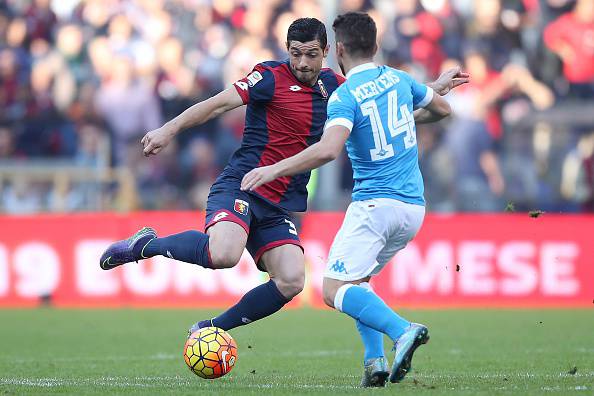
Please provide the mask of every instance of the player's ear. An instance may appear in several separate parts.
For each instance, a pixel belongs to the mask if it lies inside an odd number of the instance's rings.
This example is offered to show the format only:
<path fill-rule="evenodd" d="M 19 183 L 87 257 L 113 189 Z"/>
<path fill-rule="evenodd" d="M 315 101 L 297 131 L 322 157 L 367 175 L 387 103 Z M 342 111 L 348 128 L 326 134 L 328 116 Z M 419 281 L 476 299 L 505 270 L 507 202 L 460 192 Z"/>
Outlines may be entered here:
<path fill-rule="evenodd" d="M 288 52 L 290 46 L 290 42 L 288 41 L 286 41 L 286 46 Z"/>
<path fill-rule="evenodd" d="M 329 44 L 327 44 L 323 51 L 323 56 L 325 59 L 328 55 L 329 51 L 329 46 L 330 48 Z"/>
<path fill-rule="evenodd" d="M 336 57 L 341 56 L 344 50 L 344 45 L 340 42 L 336 42 Z"/>

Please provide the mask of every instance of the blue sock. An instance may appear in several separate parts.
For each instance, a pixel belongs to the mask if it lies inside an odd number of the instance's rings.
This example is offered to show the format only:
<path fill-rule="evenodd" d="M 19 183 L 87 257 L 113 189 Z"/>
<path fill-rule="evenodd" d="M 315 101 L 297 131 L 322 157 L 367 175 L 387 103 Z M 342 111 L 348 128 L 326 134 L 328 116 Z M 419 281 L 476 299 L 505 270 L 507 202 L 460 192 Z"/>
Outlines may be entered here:
<path fill-rule="evenodd" d="M 199 265 L 206 268 L 212 268 L 209 256 L 208 248 L 209 236 L 201 232 L 191 230 L 161 238 L 156 238 L 147 243 L 142 252 L 143 257 L 148 258 L 159 255 L 190 263 Z"/>
<path fill-rule="evenodd" d="M 404 332 L 410 323 L 401 317 L 385 304 L 385 302 L 371 290 L 365 288 L 360 286 L 348 284 L 341 287 L 337 292 L 335 300 L 335 307 L 339 310 L 358 320 L 363 324 L 387 335 L 394 341 L 398 339 Z"/>
<path fill-rule="evenodd" d="M 364 362 L 375 358 L 384 357 L 383 339 L 384 334 L 370 327 L 363 324 L 360 320 L 356 320 L 356 326 L 360 334 L 364 347 Z M 368 282 L 363 282 L 358 285 L 372 291 L 374 291 Z"/>
<path fill-rule="evenodd" d="M 266 283 L 259 286 L 251 290 L 244 295 L 238 303 L 210 321 L 202 321 L 205 322 L 210 322 L 211 324 L 224 330 L 229 330 L 244 325 L 271 315 L 279 310 L 290 301 L 281 294 L 273 280 L 271 280 Z M 201 321 L 200 326 L 204 325 Z"/>
<path fill-rule="evenodd" d="M 384 334 L 370 327 L 363 324 L 360 320 L 356 320 L 356 325 L 362 339 L 364 346 L 364 360 L 366 361 L 373 358 L 384 357 L 383 340 Z"/>

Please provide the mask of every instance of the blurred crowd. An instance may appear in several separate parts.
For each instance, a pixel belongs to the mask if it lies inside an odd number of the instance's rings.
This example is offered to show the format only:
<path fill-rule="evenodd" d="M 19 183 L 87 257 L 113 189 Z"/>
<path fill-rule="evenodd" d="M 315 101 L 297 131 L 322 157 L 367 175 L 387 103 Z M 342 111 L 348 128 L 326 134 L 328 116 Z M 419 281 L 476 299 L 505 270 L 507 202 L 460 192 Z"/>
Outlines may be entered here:
<path fill-rule="evenodd" d="M 209 187 L 241 140 L 245 110 L 241 108 L 183 133 L 164 152 L 148 161 L 143 158 L 139 138 L 198 101 L 208 98 L 249 72 L 260 61 L 286 58 L 285 40 L 288 26 L 297 17 L 312 16 L 325 21 L 329 1 L 301 0 L 0 0 L 0 164 L 27 164 L 40 160 L 67 163 L 75 167 L 111 166 L 130 170 L 137 194 L 136 209 L 204 209 Z M 594 0 L 347 0 L 338 2 L 338 13 L 350 10 L 368 11 L 378 23 L 380 46 L 378 62 L 405 69 L 421 81 L 431 81 L 444 69 L 459 63 L 472 76 L 472 83 L 447 95 L 455 113 L 447 123 L 417 129 L 429 209 L 435 211 L 501 211 L 506 210 L 594 211 Z M 0 179 L 0 211 L 14 213 L 55 210 L 54 182 L 23 179 Z M 88 182 L 69 185 L 64 211 L 96 209 L 90 205 Z M 341 193 L 347 193 L 352 183 L 348 160 L 341 158 Z M 108 194 L 118 187 L 108 183 L 90 194 Z M 115 208 L 107 202 L 102 208 Z"/>

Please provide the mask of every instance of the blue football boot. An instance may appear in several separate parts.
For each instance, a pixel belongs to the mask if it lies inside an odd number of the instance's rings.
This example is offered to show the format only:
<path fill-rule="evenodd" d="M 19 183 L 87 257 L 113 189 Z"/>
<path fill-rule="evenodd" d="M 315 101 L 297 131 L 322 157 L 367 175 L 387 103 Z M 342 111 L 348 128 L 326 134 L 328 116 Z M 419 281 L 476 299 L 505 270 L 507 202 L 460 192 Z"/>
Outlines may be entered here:
<path fill-rule="evenodd" d="M 395 352 L 395 358 L 392 366 L 391 373 L 389 378 L 390 382 L 395 383 L 400 382 L 411 369 L 412 358 L 415 351 L 420 345 L 425 344 L 429 341 L 429 335 L 427 327 L 420 324 L 412 323 L 406 331 L 396 341 L 392 350 Z"/>
<path fill-rule="evenodd" d="M 100 259 L 100 267 L 104 270 L 109 270 L 126 263 L 133 262 L 143 259 L 142 251 L 143 251 L 145 247 L 152 239 L 157 238 L 157 235 L 154 229 L 145 226 L 129 238 L 125 240 L 118 241 L 109 246 Z"/>
<path fill-rule="evenodd" d="M 365 361 L 364 368 L 364 372 L 363 377 L 360 384 L 361 387 L 384 387 L 386 380 L 389 375 L 387 358 L 383 357 L 379 357 Z"/>

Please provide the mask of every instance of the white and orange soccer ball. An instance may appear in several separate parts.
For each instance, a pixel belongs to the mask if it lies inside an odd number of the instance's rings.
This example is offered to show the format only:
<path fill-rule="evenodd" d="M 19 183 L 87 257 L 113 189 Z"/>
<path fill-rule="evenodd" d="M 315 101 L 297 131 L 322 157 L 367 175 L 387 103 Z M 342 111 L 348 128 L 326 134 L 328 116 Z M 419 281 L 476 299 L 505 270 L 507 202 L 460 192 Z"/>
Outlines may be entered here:
<path fill-rule="evenodd" d="M 186 363 L 190 370 L 200 377 L 206 379 L 213 379 L 221 377 L 231 371 L 237 360 L 237 345 L 234 339 L 225 331 L 216 327 L 206 327 L 198 330 L 191 334 L 185 344 L 183 354 Z"/>

